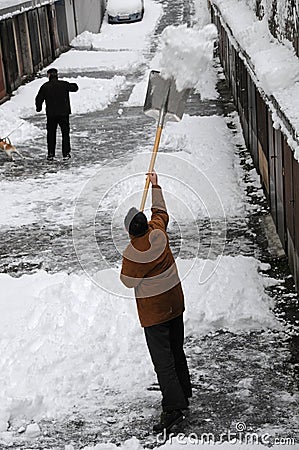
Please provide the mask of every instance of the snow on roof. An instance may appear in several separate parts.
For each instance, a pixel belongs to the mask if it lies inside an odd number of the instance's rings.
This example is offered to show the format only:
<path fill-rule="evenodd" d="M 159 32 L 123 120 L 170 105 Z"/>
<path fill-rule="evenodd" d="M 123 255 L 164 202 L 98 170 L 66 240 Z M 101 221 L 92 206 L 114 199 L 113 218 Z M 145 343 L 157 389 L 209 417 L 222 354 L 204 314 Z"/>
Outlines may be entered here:
<path fill-rule="evenodd" d="M 223 26 L 228 25 L 235 40 L 233 43 L 239 51 L 244 50 L 243 56 L 246 55 L 244 62 L 254 74 L 257 87 L 265 93 L 267 102 L 273 114 L 274 128 L 281 128 L 283 132 L 287 137 L 288 143 L 295 153 L 295 157 L 299 162 L 299 58 L 297 57 L 290 41 L 280 42 L 269 32 L 267 18 L 259 20 L 256 16 L 252 8 L 237 0 L 211 0 L 211 3 L 215 5 L 219 10 L 224 21 Z M 289 128 L 281 119 L 283 114 L 289 123 Z"/>

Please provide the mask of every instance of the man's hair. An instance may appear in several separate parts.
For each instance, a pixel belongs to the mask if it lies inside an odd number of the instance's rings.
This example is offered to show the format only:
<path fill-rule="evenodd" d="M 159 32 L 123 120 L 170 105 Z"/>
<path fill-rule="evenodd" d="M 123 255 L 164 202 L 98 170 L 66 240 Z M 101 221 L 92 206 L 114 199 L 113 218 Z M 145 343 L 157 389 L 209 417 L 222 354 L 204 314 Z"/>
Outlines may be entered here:
<path fill-rule="evenodd" d="M 49 70 L 48 68 L 47 75 L 49 75 L 49 79 L 58 78 L 58 70 L 55 68 L 50 68 Z"/>
<path fill-rule="evenodd" d="M 148 222 L 146 217 L 144 213 L 140 211 L 136 210 L 138 209 L 134 207 L 132 207 L 128 212 L 124 220 L 125 227 L 129 234 L 138 237 L 136 236 L 141 236 L 147 232 L 148 228 Z"/>

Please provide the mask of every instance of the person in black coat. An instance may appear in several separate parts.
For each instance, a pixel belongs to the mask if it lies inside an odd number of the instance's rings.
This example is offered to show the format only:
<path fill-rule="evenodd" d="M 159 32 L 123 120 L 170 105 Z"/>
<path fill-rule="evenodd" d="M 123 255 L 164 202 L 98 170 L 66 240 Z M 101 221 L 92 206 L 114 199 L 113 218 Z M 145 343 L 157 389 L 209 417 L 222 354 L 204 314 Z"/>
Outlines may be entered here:
<path fill-rule="evenodd" d="M 71 157 L 69 116 L 71 112 L 69 92 L 75 92 L 79 89 L 77 83 L 71 83 L 62 80 L 58 80 L 58 72 L 56 68 L 51 68 L 47 71 L 47 75 L 50 80 L 42 85 L 35 99 L 36 111 L 39 112 L 42 110 L 42 105 L 44 101 L 46 105 L 47 125 L 47 133 L 48 159 L 52 161 L 55 156 L 56 136 L 57 127 L 59 124 L 62 134 L 62 150 L 63 158 L 67 159 Z"/>

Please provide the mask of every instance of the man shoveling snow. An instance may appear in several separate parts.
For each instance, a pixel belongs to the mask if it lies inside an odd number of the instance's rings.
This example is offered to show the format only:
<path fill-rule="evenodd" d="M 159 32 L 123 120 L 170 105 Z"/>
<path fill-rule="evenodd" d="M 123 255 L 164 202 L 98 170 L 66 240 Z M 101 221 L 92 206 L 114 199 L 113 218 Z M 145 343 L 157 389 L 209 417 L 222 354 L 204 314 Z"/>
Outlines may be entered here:
<path fill-rule="evenodd" d="M 132 207 L 125 218 L 125 226 L 130 235 L 131 241 L 123 253 L 123 260 L 121 274 L 121 281 L 129 288 L 134 288 L 140 322 L 144 329 L 146 341 L 157 376 L 162 394 L 162 412 L 160 422 L 153 426 L 153 431 L 158 433 L 164 430 L 169 430 L 184 419 L 183 410 L 188 408 L 189 403 L 188 399 L 192 396 L 190 378 L 183 346 L 184 334 L 183 314 L 184 310 L 184 297 L 174 258 L 170 248 L 166 230 L 169 219 L 161 188 L 158 184 L 157 176 L 155 172 L 148 174 L 152 185 L 152 215 L 149 223 L 144 213 Z"/>

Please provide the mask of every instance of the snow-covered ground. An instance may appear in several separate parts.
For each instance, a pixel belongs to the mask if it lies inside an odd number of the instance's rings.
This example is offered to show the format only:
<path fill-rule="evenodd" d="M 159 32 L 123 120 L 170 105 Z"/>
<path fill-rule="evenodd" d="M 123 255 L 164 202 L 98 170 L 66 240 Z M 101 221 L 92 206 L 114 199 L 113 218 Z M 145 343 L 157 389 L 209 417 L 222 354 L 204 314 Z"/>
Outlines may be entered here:
<path fill-rule="evenodd" d="M 105 406 L 105 391 L 118 391 L 118 400 L 142 398 L 155 378 L 138 321 L 133 294 L 119 283 L 119 267 L 104 270 L 94 274 L 57 272 L 50 274 L 42 270 L 16 278 L 6 274 L 0 274 L 1 297 L 0 302 L 0 346 L 2 357 L 0 361 L 0 428 L 2 441 L 9 442 L 12 436 L 6 431 L 8 422 L 21 424 L 47 417 L 60 417 L 75 405 L 84 408 L 94 396 Z M 190 116 L 186 114 L 180 123 L 169 123 L 164 130 L 161 149 L 156 165 L 172 219 L 186 223 L 200 219 L 224 220 L 228 217 L 245 217 L 249 210 L 239 166 L 234 153 L 237 144 L 243 141 L 238 128 L 238 119 L 233 115 L 228 119 L 237 125 L 238 134 L 233 135 L 227 126 L 227 118 L 220 116 Z M 99 206 L 105 211 L 114 211 L 115 231 L 122 225 L 122 219 L 129 205 L 140 200 L 151 147 L 150 143 L 144 148 L 137 148 L 131 160 L 121 164 L 115 161 L 104 167 L 100 165 L 73 168 L 33 178 L 0 182 L 0 224 L 7 229 L 24 225 L 51 223 L 68 226 L 74 222 L 84 227 L 90 224 Z M 237 333 L 268 329 L 281 330 L 281 325 L 273 315 L 273 303 L 264 290 L 276 282 L 262 273 L 268 268 L 253 257 L 219 255 L 217 259 L 205 260 L 198 258 L 177 260 L 187 301 L 185 320 L 187 336 L 199 337 L 221 328 Z M 53 66 L 71 75 L 67 79 L 79 83 L 80 90 L 72 95 L 71 101 L 74 113 L 82 115 L 107 108 L 127 86 L 127 75 L 143 68 L 145 78 L 152 63 L 147 57 L 150 39 L 162 11 L 161 4 L 147 0 L 144 21 L 138 24 L 131 24 L 127 34 L 125 25 L 109 26 L 105 22 L 99 35 L 84 33 L 73 41 L 73 47 L 85 47 L 93 50 L 72 50 L 56 60 Z M 38 79 L 19 89 L 11 100 L 0 107 L 1 134 L 5 135 L 20 122 L 24 125 L 14 133 L 14 143 L 19 144 L 25 138 L 33 141 L 42 131 L 28 121 L 34 113 L 34 96 L 44 79 Z M 116 76 L 107 79 L 84 76 L 72 77 L 83 70 L 85 75 L 90 71 L 114 71 Z M 141 79 L 138 90 L 133 91 L 134 102 L 142 105 L 145 93 Z M 161 447 L 167 449 L 194 448 L 193 444 L 173 442 Z M 215 99 L 217 71 L 210 69 L 211 97 Z M 142 446 L 135 438 L 117 448 L 139 450 Z M 88 450 L 115 449 L 116 445 L 109 443 L 84 448 Z M 228 444 L 222 444 L 221 450 L 232 449 Z M 126 109 L 131 100 L 121 106 Z"/>
<path fill-rule="evenodd" d="M 95 285 L 86 275 L 59 273 L 52 275 L 42 271 L 16 279 L 4 274 L 0 274 L 0 283 L 3 292 L 0 305 L 1 329 L 0 349 L 3 357 L 0 362 L 1 384 L 1 418 L 5 421 L 9 416 L 30 417 L 37 420 L 45 415 L 52 416 L 60 415 L 71 409 L 72 405 L 87 402 L 97 392 L 98 401 L 105 390 L 110 389 L 119 391 L 118 399 L 122 396 L 139 397 L 154 378 L 142 333 L 136 317 L 136 308 L 132 293 L 120 285 L 118 269 L 109 269 L 94 276 L 98 283 L 110 288 L 110 294 Z M 271 311 L 272 302 L 264 292 L 265 286 L 271 285 L 274 281 L 257 272 L 264 268 L 254 258 L 236 257 L 226 257 L 207 264 L 204 260 L 178 260 L 179 271 L 188 273 L 183 284 L 185 294 L 188 299 L 186 318 L 187 334 L 198 336 L 219 328 L 225 328 L 235 331 L 280 327 Z M 201 271 L 213 271 L 216 266 L 215 274 L 204 284 L 199 283 Z M 116 295 L 119 290 L 125 295 Z M 20 297 L 15 292 L 23 292 Z"/>

